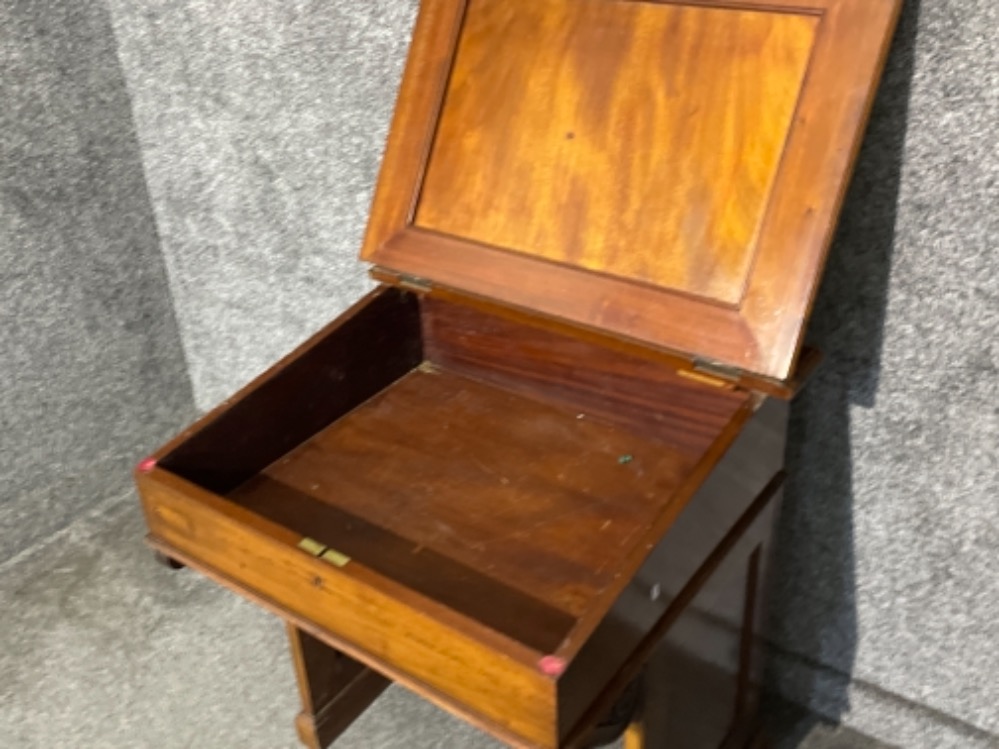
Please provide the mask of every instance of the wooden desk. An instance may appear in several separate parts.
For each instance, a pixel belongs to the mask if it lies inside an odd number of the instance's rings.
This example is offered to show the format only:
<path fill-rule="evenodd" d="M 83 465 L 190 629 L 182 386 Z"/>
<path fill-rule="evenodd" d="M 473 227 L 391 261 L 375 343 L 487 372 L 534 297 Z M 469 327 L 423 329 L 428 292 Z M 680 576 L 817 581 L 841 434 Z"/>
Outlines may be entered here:
<path fill-rule="evenodd" d="M 780 494 L 787 404 L 818 359 L 799 350 L 802 331 L 898 8 L 896 0 L 741 0 L 722 4 L 593 0 L 438 0 L 426 3 L 419 17 L 363 251 L 381 285 L 284 360 L 141 464 L 136 472 L 153 546 L 166 558 L 196 568 L 286 619 L 303 705 L 297 728 L 306 744 L 326 747 L 393 679 L 516 747 L 582 747 L 662 645 L 726 674 L 726 688 L 687 685 L 682 670 L 662 676 L 698 704 L 723 704 L 705 746 L 746 746 L 757 739 L 758 642 L 771 529 Z M 645 703 L 646 721 L 629 729 L 630 746 L 657 744 L 641 727 L 671 706 Z"/>

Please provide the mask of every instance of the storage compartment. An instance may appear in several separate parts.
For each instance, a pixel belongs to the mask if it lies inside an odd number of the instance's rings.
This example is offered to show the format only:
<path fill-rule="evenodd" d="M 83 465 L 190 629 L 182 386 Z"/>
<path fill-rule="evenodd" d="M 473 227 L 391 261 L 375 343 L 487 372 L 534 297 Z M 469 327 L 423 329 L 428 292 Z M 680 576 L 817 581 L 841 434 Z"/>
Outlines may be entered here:
<path fill-rule="evenodd" d="M 681 377 L 649 357 L 467 306 L 426 299 L 400 289 L 380 288 L 165 449 L 153 471 L 139 474 L 153 543 L 165 553 L 204 569 L 293 619 L 299 616 L 367 665 L 436 695 L 440 701 L 498 732 L 547 745 L 579 722 L 584 704 L 559 717 L 557 681 L 582 649 L 754 409 L 748 393 Z M 513 663 L 529 688 L 495 693 Z M 631 645 L 603 663 L 612 673 L 629 655 Z M 524 700 L 519 719 L 510 720 L 510 700 Z M 583 689 L 582 703 L 595 699 L 597 690 Z"/>

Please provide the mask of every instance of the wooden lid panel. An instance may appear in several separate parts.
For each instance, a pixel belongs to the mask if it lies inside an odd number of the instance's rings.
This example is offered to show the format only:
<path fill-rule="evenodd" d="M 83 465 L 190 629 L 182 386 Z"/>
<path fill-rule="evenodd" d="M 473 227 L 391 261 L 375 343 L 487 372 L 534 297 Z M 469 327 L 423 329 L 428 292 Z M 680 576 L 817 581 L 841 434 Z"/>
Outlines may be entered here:
<path fill-rule="evenodd" d="M 898 0 L 747 0 L 664 2 L 633 0 L 441 0 L 423 3 L 362 256 L 395 271 L 428 279 L 436 284 L 771 378 L 786 380 L 794 360 L 899 6 Z"/>
<path fill-rule="evenodd" d="M 507 0 L 476 0 L 469 5 L 413 225 L 458 238 L 736 305 L 742 296 L 755 242 L 805 73 L 817 23 L 816 17 L 769 12 L 641 3 L 555 2 L 512 3 Z"/>

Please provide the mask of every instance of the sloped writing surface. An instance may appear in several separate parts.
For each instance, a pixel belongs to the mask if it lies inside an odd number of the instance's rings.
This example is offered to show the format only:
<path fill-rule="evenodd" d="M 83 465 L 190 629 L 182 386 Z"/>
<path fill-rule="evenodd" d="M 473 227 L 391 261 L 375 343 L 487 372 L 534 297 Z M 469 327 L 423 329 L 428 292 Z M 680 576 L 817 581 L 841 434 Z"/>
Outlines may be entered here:
<path fill-rule="evenodd" d="M 902 0 L 428 0 L 422 4 L 361 256 L 399 275 L 425 279 L 423 285 L 490 301 L 668 351 L 733 367 L 751 376 L 783 381 L 790 377 Z"/>
<path fill-rule="evenodd" d="M 767 202 L 799 96 L 818 22 L 814 16 L 762 11 L 641 3 L 474 0 L 468 8 L 416 212 L 415 226 L 505 249 L 704 297 L 734 306 L 741 298 Z"/>

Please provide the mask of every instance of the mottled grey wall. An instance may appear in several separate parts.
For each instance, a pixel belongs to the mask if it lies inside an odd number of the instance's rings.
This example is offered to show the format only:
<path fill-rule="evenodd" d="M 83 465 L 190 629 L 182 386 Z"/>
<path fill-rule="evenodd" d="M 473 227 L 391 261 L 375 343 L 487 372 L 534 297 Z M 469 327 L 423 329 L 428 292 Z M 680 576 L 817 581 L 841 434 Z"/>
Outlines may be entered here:
<path fill-rule="evenodd" d="M 0 2 L 0 562 L 16 554 L 95 505 L 127 490 L 131 463 L 191 416 L 193 405 L 126 92 L 107 11 L 102 2 Z"/>
<path fill-rule="evenodd" d="M 780 535 L 781 575 L 774 615 L 774 684 L 790 696 L 893 743 L 908 747 L 993 746 L 999 729 L 999 630 L 997 471 L 999 359 L 995 331 L 999 319 L 996 126 L 999 79 L 994 39 L 999 20 L 993 0 L 910 0 L 809 335 L 829 353 L 825 368 L 796 406 L 789 459 L 795 472 Z M 365 284 L 356 255 L 412 18 L 413 0 L 231 3 L 110 1 L 197 403 L 205 408 L 235 389 L 357 296 Z"/>
<path fill-rule="evenodd" d="M 411 27 L 415 2 L 318 2 L 299 0 L 265 0 L 221 4 L 213 0 L 110 0 L 122 60 L 133 98 L 134 114 L 197 403 L 207 409 L 278 358 L 359 296 L 368 286 L 365 270 L 356 259 Z"/>
<path fill-rule="evenodd" d="M 829 355 L 820 373 L 796 405 L 790 454 L 793 478 L 781 533 L 782 575 L 775 618 L 780 682 L 786 693 L 865 731 L 905 747 L 996 746 L 999 729 L 999 295 L 999 58 L 996 47 L 999 13 L 991 0 L 908 0 L 810 329 L 810 338 Z"/>

